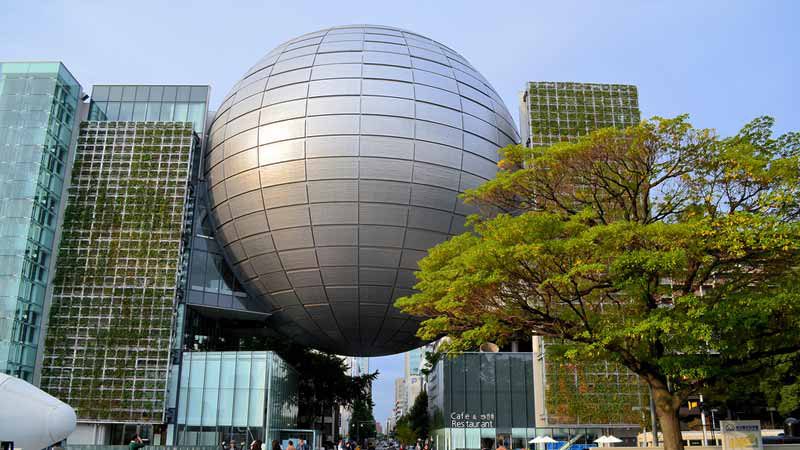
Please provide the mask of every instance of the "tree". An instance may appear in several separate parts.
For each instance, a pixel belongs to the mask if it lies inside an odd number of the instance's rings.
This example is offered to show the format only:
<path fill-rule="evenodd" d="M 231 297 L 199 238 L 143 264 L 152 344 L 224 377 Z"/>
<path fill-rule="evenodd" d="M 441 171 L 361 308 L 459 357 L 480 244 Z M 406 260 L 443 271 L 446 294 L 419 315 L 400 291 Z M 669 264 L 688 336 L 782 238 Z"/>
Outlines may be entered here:
<path fill-rule="evenodd" d="M 395 428 L 395 436 L 399 442 L 405 445 L 410 445 L 416 443 L 417 437 L 416 432 L 412 429 L 407 420 L 399 420 Z"/>
<path fill-rule="evenodd" d="M 316 428 L 316 423 L 322 423 L 325 413 L 334 407 L 354 407 L 368 400 L 371 384 L 378 377 L 379 372 L 357 376 L 350 376 L 344 360 L 338 356 L 310 349 L 300 345 L 281 341 L 280 343 L 274 342 L 268 346 L 276 349 L 277 353 L 298 371 L 298 408 L 302 426 Z"/>
<path fill-rule="evenodd" d="M 415 438 L 425 439 L 429 436 L 430 420 L 428 412 L 428 396 L 426 391 L 422 391 L 416 398 L 412 406 L 406 414 L 400 419 L 405 423 L 413 430 Z"/>
<path fill-rule="evenodd" d="M 441 352 L 435 350 L 433 351 L 425 351 L 424 358 L 425 363 L 419 372 L 425 377 L 429 376 L 442 356 Z"/>
<path fill-rule="evenodd" d="M 371 395 L 367 394 L 355 402 L 352 410 L 352 414 L 349 427 L 349 437 L 357 439 L 361 443 L 366 438 L 376 437 L 376 431 L 375 420 L 373 414 L 373 410 L 374 404 L 371 399 Z"/>
<path fill-rule="evenodd" d="M 464 194 L 465 201 L 477 205 L 482 213 L 470 219 L 472 230 L 434 247 L 419 263 L 417 293 L 396 302 L 403 311 L 425 318 L 417 334 L 426 340 L 450 335 L 449 351 L 462 351 L 489 341 L 502 343 L 534 334 L 563 339 L 572 344 L 566 356 L 616 361 L 640 376 L 651 387 L 667 450 L 682 450 L 677 409 L 689 395 L 727 381 L 798 361 L 800 346 L 800 228 L 797 221 L 800 210 L 800 135 L 793 133 L 772 137 L 773 119 L 764 116 L 746 125 L 737 135 L 723 139 L 710 130 L 692 128 L 685 115 L 672 119 L 655 118 L 628 129 L 602 129 L 575 142 L 534 149 L 513 146 L 503 149 L 498 177 Z"/>

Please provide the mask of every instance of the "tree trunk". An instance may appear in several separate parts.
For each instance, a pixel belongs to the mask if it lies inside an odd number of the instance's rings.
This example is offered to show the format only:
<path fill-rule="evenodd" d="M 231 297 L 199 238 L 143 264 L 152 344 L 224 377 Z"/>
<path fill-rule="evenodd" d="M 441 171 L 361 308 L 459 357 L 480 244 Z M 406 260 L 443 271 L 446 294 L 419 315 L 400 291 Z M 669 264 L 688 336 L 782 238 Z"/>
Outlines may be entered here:
<path fill-rule="evenodd" d="M 666 384 L 656 381 L 655 383 L 651 382 L 653 396 L 657 415 L 662 434 L 662 443 L 664 450 L 684 450 L 678 411 L 681 403 L 679 398 L 674 395 L 667 389 Z"/>

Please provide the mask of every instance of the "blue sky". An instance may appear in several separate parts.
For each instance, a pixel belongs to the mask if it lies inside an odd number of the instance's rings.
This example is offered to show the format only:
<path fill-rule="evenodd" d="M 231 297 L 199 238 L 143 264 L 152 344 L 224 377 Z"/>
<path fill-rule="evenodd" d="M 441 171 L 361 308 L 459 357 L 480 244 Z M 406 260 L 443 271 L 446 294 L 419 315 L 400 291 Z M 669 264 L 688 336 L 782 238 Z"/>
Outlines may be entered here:
<path fill-rule="evenodd" d="M 800 67 L 800 27 L 795 26 L 800 14 L 800 1 L 611 1 L 475 1 L 471 0 L 337 1 L 174 1 L 141 0 L 133 2 L 6 0 L 0 20 L 0 60 L 62 60 L 86 88 L 96 83 L 197 83 L 213 85 L 212 108 L 218 104 L 227 91 L 259 57 L 287 39 L 328 26 L 357 23 L 383 24 L 406 28 L 442 42 L 461 53 L 492 83 L 516 117 L 517 94 L 528 80 L 608 82 L 638 84 L 643 116 L 690 114 L 695 125 L 715 128 L 722 134 L 732 134 L 753 117 L 765 114 L 775 116 L 777 131 L 800 130 L 798 74 Z M 393 401 L 393 379 L 402 374 L 402 356 L 373 359 L 371 365 L 383 373 L 375 387 L 376 418 L 385 421 Z"/>

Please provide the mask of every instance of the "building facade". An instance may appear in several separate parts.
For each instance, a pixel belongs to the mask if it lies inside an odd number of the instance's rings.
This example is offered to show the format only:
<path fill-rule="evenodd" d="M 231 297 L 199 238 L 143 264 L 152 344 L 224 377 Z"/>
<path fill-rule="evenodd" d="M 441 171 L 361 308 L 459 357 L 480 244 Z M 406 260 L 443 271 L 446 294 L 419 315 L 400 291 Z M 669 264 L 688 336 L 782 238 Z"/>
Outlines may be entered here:
<path fill-rule="evenodd" d="M 403 405 L 402 414 L 407 413 L 413 405 L 416 399 L 423 390 L 423 377 L 421 376 L 420 367 L 423 357 L 424 346 L 404 353 L 404 381 L 403 385 L 405 390 L 403 397 Z"/>
<path fill-rule="evenodd" d="M 536 427 L 579 427 L 609 424 L 617 428 L 616 436 L 630 438 L 645 421 L 649 400 L 646 390 L 636 376 L 622 366 L 605 362 L 588 362 L 577 364 L 547 357 L 557 341 L 534 336 L 533 341 L 535 420 Z M 520 96 L 520 123 L 523 142 L 530 147 L 546 146 L 565 141 L 573 141 L 595 130 L 606 127 L 628 127 L 640 122 L 637 87 L 632 85 L 565 82 L 529 82 Z"/>
<path fill-rule="evenodd" d="M 516 128 L 502 100 L 487 80 L 464 58 L 445 45 L 407 30 L 384 26 L 354 25 L 320 30 L 285 42 L 256 62 L 226 96 L 211 125 L 205 161 L 212 220 L 227 259 L 248 293 L 274 311 L 270 319 L 276 328 L 299 343 L 338 354 L 373 356 L 392 354 L 418 347 L 418 319 L 395 309 L 393 299 L 411 293 L 417 262 L 430 247 L 464 230 L 465 217 L 476 209 L 460 201 L 458 194 L 493 177 L 497 170 L 497 149 L 519 141 Z"/>
<path fill-rule="evenodd" d="M 640 120 L 637 87 L 632 85 L 567 82 L 529 82 L 525 90 L 520 95 L 520 131 L 522 143 L 529 147 L 546 146 L 565 141 L 573 140 L 590 132 L 604 127 L 625 127 L 638 124 Z"/>
<path fill-rule="evenodd" d="M 445 450 L 464 448 L 497 448 L 502 442 L 508 448 L 528 448 L 527 441 L 536 436 L 534 421 L 532 354 L 528 352 L 504 353 L 464 353 L 454 357 L 445 356 L 438 361 L 428 377 L 429 412 L 432 419 L 432 433 L 434 448 Z"/>
<path fill-rule="evenodd" d="M 38 384 L 44 334 L 49 305 L 47 301 L 54 269 L 56 251 L 65 197 L 65 187 L 74 148 L 73 137 L 84 110 L 80 85 L 63 64 L 56 62 L 0 62 L 0 371 Z"/>
<path fill-rule="evenodd" d="M 405 383 L 405 377 L 402 378 L 396 378 L 394 382 L 394 404 L 393 413 L 396 424 L 403 415 L 404 415 L 407 409 L 408 402 L 406 397 L 407 393 Z"/>
<path fill-rule="evenodd" d="M 430 246 L 461 230 L 470 209 L 458 201 L 458 193 L 494 176 L 497 159 L 495 148 L 518 141 L 518 133 L 502 100 L 482 75 L 453 50 L 423 36 L 397 28 L 359 25 L 333 28 L 294 39 L 257 63 L 225 98 L 217 114 L 208 114 L 209 86 L 169 85 L 96 85 L 87 104 L 74 77 L 59 63 L 9 63 L 0 67 L 0 171 L 0 255 L 6 263 L 0 273 L 0 369 L 38 383 L 48 391 L 75 406 L 80 426 L 70 444 L 119 444 L 138 431 L 157 444 L 217 440 L 238 426 L 223 413 L 206 418 L 206 396 L 225 397 L 208 373 L 220 361 L 263 348 L 270 339 L 291 337 L 306 344 L 353 355 L 386 354 L 413 346 L 418 321 L 392 308 L 393 299 L 410 292 L 417 261 Z M 419 383 L 419 361 L 410 364 L 401 414 L 406 411 Z M 265 422 L 260 431 L 248 414 L 247 426 L 266 437 L 272 427 Z M 288 168 L 299 168 L 307 158 L 310 169 L 299 178 Z M 368 373 L 368 366 L 356 360 L 355 374 Z M 197 424 L 197 398 L 203 398 Z"/>
<path fill-rule="evenodd" d="M 174 439 L 168 440 L 176 445 L 219 445 L 220 438 L 237 442 L 252 442 L 255 438 L 267 443 L 280 437 L 281 431 L 296 428 L 298 409 L 297 389 L 298 375 L 296 371 L 273 352 L 258 351 L 254 352 L 184 352 L 180 385 L 180 394 Z"/>
<path fill-rule="evenodd" d="M 187 215 L 192 154 L 200 144 L 190 122 L 143 122 L 91 121 L 81 125 L 59 252 L 47 338 L 42 384 L 43 389 L 73 405 L 81 422 L 163 424 L 175 306 L 185 249 L 182 230 Z"/>
<path fill-rule="evenodd" d="M 426 347 L 421 347 L 404 353 L 404 358 L 405 376 L 420 375 L 421 364 L 423 359 L 423 354 Z"/>

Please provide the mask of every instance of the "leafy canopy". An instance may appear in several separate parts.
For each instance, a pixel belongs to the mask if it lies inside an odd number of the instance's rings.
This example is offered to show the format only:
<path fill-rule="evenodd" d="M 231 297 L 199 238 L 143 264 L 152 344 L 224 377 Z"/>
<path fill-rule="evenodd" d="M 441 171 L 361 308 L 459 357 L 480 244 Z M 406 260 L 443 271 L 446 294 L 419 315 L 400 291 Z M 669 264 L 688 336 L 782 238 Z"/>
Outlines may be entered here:
<path fill-rule="evenodd" d="M 800 349 L 800 227 L 797 220 L 800 213 L 800 135 L 794 132 L 773 138 L 773 119 L 764 116 L 749 123 L 735 136 L 720 139 L 712 130 L 692 128 L 685 115 L 672 119 L 655 118 L 628 129 L 602 129 L 574 142 L 533 149 L 516 146 L 504 147 L 496 178 L 462 195 L 465 201 L 479 207 L 482 213 L 471 218 L 472 230 L 434 247 L 419 263 L 417 293 L 396 301 L 401 310 L 425 318 L 418 333 L 425 340 L 449 336 L 448 350 L 465 351 L 488 341 L 501 343 L 537 334 L 571 341 L 570 356 L 611 360 L 625 365 L 653 387 L 669 394 L 656 399 L 671 411 L 687 396 L 705 386 L 797 360 Z"/>
<path fill-rule="evenodd" d="M 413 404 L 409 411 L 398 420 L 398 430 L 401 425 L 406 426 L 412 431 L 413 437 L 412 444 L 417 439 L 425 439 L 429 437 L 430 419 L 428 412 L 428 397 L 427 393 L 424 389 L 415 399 Z"/>

